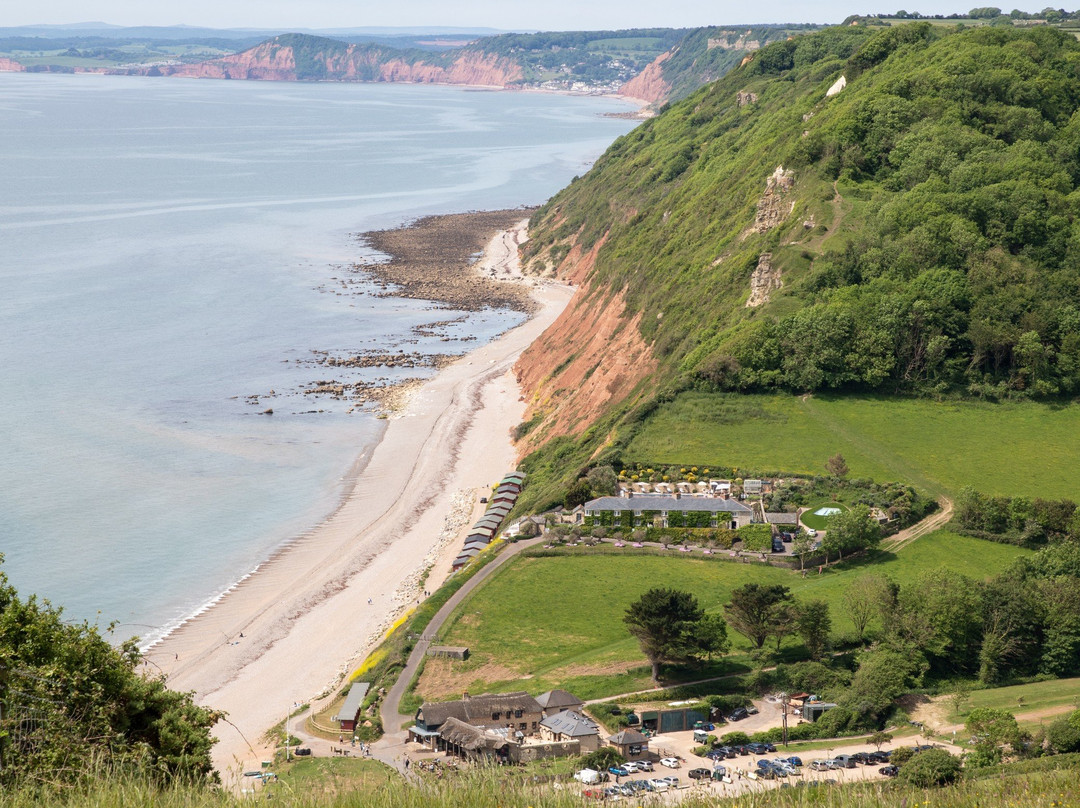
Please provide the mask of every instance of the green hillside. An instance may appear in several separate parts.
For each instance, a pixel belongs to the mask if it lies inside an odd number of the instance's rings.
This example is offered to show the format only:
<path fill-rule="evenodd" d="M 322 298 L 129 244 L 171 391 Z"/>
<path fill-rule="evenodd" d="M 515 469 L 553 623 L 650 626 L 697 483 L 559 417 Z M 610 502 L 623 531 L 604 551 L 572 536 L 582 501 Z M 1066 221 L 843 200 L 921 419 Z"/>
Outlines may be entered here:
<path fill-rule="evenodd" d="M 1060 29 L 985 28 L 962 30 L 917 23 L 875 30 L 850 26 L 811 33 L 765 47 L 750 61 L 617 140 L 588 174 L 574 182 L 533 216 L 526 260 L 538 272 L 556 266 L 575 246 L 588 250 L 602 243 L 582 293 L 597 306 L 618 293 L 661 369 L 624 401 L 615 401 L 578 437 L 551 440 L 539 415 L 530 425 L 533 437 L 549 447 L 526 460 L 537 487 L 529 496 L 537 504 L 558 498 L 544 481 L 602 461 L 617 463 L 643 421 L 657 416 L 680 391 L 895 394 L 999 400 L 1021 398 L 1054 400 L 1080 391 L 1080 42 Z M 772 285 L 761 305 L 747 306 L 755 273 Z M 781 447 L 769 467 L 790 470 L 808 467 L 804 457 L 787 463 Z M 842 76 L 847 86 L 830 98 L 825 92 Z M 734 464 L 744 461 L 719 455 L 701 461 Z M 956 483 L 933 473 L 935 489 Z"/>
<path fill-rule="evenodd" d="M 530 258 L 538 262 L 571 241 L 588 248 L 606 235 L 591 282 L 595 295 L 625 290 L 631 312 L 643 311 L 641 331 L 668 371 L 720 389 L 853 390 L 967 390 L 980 395 L 1047 395 L 1080 391 L 1080 232 L 1077 228 L 1080 132 L 1079 42 L 1056 29 L 983 29 L 949 33 L 922 23 L 870 33 L 860 28 L 832 29 L 768 46 L 754 60 L 617 140 L 589 174 L 558 195 L 534 216 Z M 779 164 L 793 173 L 793 188 L 776 194 L 781 221 L 764 232 L 750 232 L 767 180 Z M 762 307 L 746 308 L 751 275 L 766 252 L 784 285 Z M 831 99 L 824 92 L 842 75 L 849 85 Z M 758 100 L 739 106 L 737 92 L 754 93 Z"/>

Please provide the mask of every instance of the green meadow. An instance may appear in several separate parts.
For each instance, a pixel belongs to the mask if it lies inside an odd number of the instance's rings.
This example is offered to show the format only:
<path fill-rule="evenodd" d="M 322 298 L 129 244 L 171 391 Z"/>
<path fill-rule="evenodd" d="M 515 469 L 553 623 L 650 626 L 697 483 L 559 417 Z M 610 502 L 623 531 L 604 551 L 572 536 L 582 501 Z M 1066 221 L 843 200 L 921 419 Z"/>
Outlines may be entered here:
<path fill-rule="evenodd" d="M 778 471 L 824 475 L 826 460 L 838 452 L 845 457 L 851 476 L 910 483 L 935 494 L 953 494 L 968 485 L 987 493 L 1049 498 L 1080 498 L 1080 466 L 1074 460 L 1080 453 L 1080 404 L 1060 405 L 1030 402 L 994 403 L 865 397 L 712 394 L 688 391 L 649 417 L 623 453 L 624 462 L 726 466 L 759 473 Z"/>
<path fill-rule="evenodd" d="M 842 605 L 842 596 L 851 580 L 869 569 L 889 576 L 903 587 L 928 569 L 948 568 L 977 579 L 991 577 L 1027 551 L 938 530 L 895 553 L 881 551 L 864 560 L 819 571 L 812 567 L 803 578 L 799 572 L 766 565 L 681 556 L 633 555 L 609 547 L 601 550 L 571 549 L 560 555 L 523 556 L 504 567 L 464 602 L 442 631 L 441 642 L 469 647 L 472 655 L 469 661 L 429 663 L 419 685 L 420 694 L 430 699 L 455 694 L 463 689 L 475 692 L 522 689 L 538 692 L 555 687 L 565 688 L 584 698 L 596 698 L 650 687 L 649 669 L 635 639 L 630 636 L 621 619 L 627 607 L 650 587 L 671 587 L 693 592 L 706 611 L 720 613 L 732 590 L 749 582 L 787 585 L 798 599 L 822 599 L 830 604 L 834 633 L 854 630 Z M 700 670 L 690 669 L 676 672 L 681 681 L 747 671 L 750 642 L 731 631 L 732 653 Z M 796 655 L 802 650 L 797 639 L 787 639 L 783 648 Z"/>
<path fill-rule="evenodd" d="M 1017 714 L 1044 714 L 1026 723 L 1038 726 L 1043 719 L 1048 724 L 1058 714 L 1064 714 L 1073 709 L 1080 709 L 1080 678 L 1072 678 L 1037 682 L 1028 684 L 974 691 L 960 713 L 952 712 L 948 718 L 955 723 L 963 723 L 967 714 L 974 708 L 988 708 L 1001 709 Z"/>

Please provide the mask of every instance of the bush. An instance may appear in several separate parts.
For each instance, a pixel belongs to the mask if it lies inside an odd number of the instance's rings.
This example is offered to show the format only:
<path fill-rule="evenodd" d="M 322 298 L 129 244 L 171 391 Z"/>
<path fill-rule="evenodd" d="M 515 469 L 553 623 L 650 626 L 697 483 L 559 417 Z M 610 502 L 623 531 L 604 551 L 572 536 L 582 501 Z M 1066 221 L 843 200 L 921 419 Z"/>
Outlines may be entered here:
<path fill-rule="evenodd" d="M 911 785 L 922 788 L 944 785 L 954 782 L 960 774 L 961 764 L 959 758 L 942 749 L 931 749 L 916 754 L 900 768 L 899 779 Z"/>
<path fill-rule="evenodd" d="M 750 738 L 747 733 L 740 731 L 734 731 L 726 734 L 722 736 L 721 740 L 724 745 L 734 746 L 735 745 L 744 745 L 750 743 Z"/>
<path fill-rule="evenodd" d="M 1051 748 L 1058 753 L 1065 753 L 1080 752 L 1080 711 L 1077 711 L 1070 716 L 1061 716 L 1051 723 L 1046 731 L 1046 738 Z"/>
<path fill-rule="evenodd" d="M 608 746 L 604 746 L 589 754 L 582 757 L 581 762 L 582 768 L 588 768 L 602 772 L 606 771 L 609 767 L 618 765 L 625 762 L 625 758 L 613 747 Z"/>

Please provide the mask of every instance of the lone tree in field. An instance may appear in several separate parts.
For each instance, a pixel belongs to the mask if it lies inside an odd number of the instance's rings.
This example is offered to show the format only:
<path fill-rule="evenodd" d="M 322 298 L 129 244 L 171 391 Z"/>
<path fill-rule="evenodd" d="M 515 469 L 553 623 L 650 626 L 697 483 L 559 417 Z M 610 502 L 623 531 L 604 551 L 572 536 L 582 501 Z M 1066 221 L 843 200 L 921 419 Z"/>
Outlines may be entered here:
<path fill-rule="evenodd" d="M 733 591 L 730 602 L 724 606 L 726 619 L 734 629 L 752 641 L 758 649 L 762 648 L 766 639 L 773 634 L 773 618 L 776 607 L 783 602 L 790 601 L 792 597 L 788 588 L 781 585 L 767 586 L 751 582 Z"/>
<path fill-rule="evenodd" d="M 829 474 L 834 477 L 841 478 L 846 477 L 850 471 L 842 454 L 838 453 L 826 462 L 825 467 Z"/>
<path fill-rule="evenodd" d="M 659 665 L 663 662 L 684 662 L 726 651 L 728 646 L 726 627 L 719 618 L 708 618 L 692 594 L 668 588 L 655 588 L 648 591 L 628 608 L 624 618 L 629 630 L 638 640 L 652 667 L 652 680 L 659 683 Z"/>

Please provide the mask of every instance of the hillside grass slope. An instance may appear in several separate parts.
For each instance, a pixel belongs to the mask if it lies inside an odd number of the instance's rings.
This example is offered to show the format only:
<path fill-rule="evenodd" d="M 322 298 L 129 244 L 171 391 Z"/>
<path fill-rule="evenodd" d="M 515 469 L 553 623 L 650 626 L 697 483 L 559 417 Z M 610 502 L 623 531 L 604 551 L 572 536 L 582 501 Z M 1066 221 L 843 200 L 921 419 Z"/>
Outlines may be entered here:
<path fill-rule="evenodd" d="M 587 272 L 574 265 L 585 301 L 600 311 L 617 299 L 624 326 L 631 322 L 658 371 L 641 377 L 635 389 L 576 421 L 561 412 L 556 426 L 543 402 L 559 400 L 561 357 L 551 356 L 540 382 L 531 385 L 530 447 L 550 446 L 528 464 L 543 477 L 543 468 L 615 458 L 638 424 L 682 390 L 807 393 L 952 395 L 988 399 L 1070 396 L 1080 391 L 1080 42 L 1056 29 L 985 28 L 961 32 L 919 23 L 876 31 L 855 27 L 829 29 L 767 46 L 742 66 L 617 140 L 589 173 L 557 195 L 534 215 L 525 259 L 536 273 L 565 272 L 574 256 L 594 255 Z M 847 86 L 830 97 L 827 92 L 842 76 Z"/>

